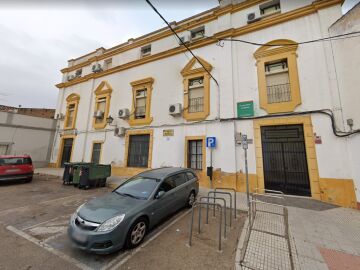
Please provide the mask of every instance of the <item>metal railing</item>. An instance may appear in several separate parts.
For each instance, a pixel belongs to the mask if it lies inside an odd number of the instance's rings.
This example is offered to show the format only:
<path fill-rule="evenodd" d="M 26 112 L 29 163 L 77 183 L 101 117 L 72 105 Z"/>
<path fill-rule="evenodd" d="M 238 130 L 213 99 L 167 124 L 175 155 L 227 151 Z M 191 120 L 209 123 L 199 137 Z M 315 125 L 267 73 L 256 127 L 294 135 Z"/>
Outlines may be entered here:
<path fill-rule="evenodd" d="M 209 199 L 214 199 L 214 204 L 215 202 L 215 200 L 220 200 L 224 203 L 223 207 L 224 211 L 224 237 L 226 240 L 226 224 L 227 226 L 226 217 L 226 200 L 223 198 L 216 198 L 207 196 L 203 196 L 199 198 L 200 203 L 202 200 L 203 199 L 207 199 L 207 203 L 209 203 Z M 209 222 L 209 214 L 208 216 L 209 208 L 209 204 L 207 204 L 206 219 L 206 224 L 210 223 Z M 198 233 L 200 233 L 200 229 L 201 215 L 201 206 L 199 209 L 199 220 L 198 229 Z M 215 210 L 215 205 L 214 208 Z"/>
<path fill-rule="evenodd" d="M 145 118 L 146 112 L 146 106 L 136 106 L 135 111 L 135 118 Z"/>
<path fill-rule="evenodd" d="M 232 196 L 230 192 L 214 191 L 209 191 L 208 194 L 209 198 L 212 193 L 214 195 L 210 198 L 214 198 L 213 199 L 215 203 L 216 195 L 217 194 L 229 195 L 230 199 L 230 228 L 232 224 Z M 215 206 L 213 209 L 213 216 L 215 216 Z M 227 224 L 225 219 L 225 225 Z M 207 215 L 208 213 L 208 208 L 207 210 Z M 225 207 L 225 211 L 226 213 L 226 209 Z"/>
<path fill-rule="evenodd" d="M 197 98 L 189 98 L 188 110 L 190 113 L 197 112 L 203 112 L 204 110 L 204 99 L 203 97 L 199 97 Z"/>
<path fill-rule="evenodd" d="M 229 190 L 233 192 L 234 196 L 234 218 L 236 221 L 237 217 L 236 216 L 237 212 L 236 191 L 234 188 L 215 188 L 214 191 L 216 192 L 218 190 Z"/>
<path fill-rule="evenodd" d="M 285 266 L 285 269 L 294 269 L 294 265 L 290 242 L 288 219 L 288 212 L 286 206 L 286 199 L 283 193 L 279 191 L 263 189 L 254 189 L 257 191 L 251 194 L 250 205 L 248 212 L 248 224 L 246 230 L 244 242 L 240 255 L 240 265 L 248 269 L 253 269 L 258 268 L 252 265 L 252 261 L 261 260 L 262 262 L 262 269 L 274 269 L 273 261 L 277 261 L 273 258 L 269 261 L 267 255 L 260 252 L 264 252 L 260 247 L 265 244 L 268 237 L 275 237 L 283 242 L 286 242 L 288 256 L 288 262 L 279 262 L 280 265 Z M 277 246 L 267 246 L 263 249 L 271 253 L 272 248 L 278 251 L 273 253 L 286 252 L 283 250 L 277 250 Z M 259 200 L 274 200 L 280 203 L 271 203 Z M 271 224 L 271 219 L 276 220 Z M 256 246 L 256 252 L 252 249 Z M 253 250 L 247 253 L 248 249 Z M 262 217 L 260 214 L 267 215 Z M 265 225 L 261 223 L 265 221 Z"/>
<path fill-rule="evenodd" d="M 287 84 L 282 84 L 267 86 L 267 100 L 269 104 L 274 103 L 287 102 L 291 101 L 291 92 L 290 83 L 285 83 Z"/>

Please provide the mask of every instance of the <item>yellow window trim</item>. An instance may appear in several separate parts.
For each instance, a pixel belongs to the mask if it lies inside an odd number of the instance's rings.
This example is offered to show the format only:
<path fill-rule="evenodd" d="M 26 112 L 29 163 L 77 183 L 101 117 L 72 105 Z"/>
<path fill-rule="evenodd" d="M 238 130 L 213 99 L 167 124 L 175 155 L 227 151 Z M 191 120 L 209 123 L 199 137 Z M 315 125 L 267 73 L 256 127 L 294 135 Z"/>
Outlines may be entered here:
<path fill-rule="evenodd" d="M 203 59 L 201 57 L 197 56 L 202 65 L 207 69 L 205 70 L 202 66 L 198 68 L 193 68 L 196 64 L 200 65 L 194 56 L 188 63 L 181 71 L 183 78 L 183 84 L 184 98 L 183 102 L 184 106 L 183 112 L 183 116 L 187 121 L 191 121 L 204 120 L 209 116 L 210 112 L 210 75 L 205 71 L 208 70 L 209 72 L 213 69 L 212 65 Z M 197 77 L 204 77 L 204 112 L 198 112 L 190 113 L 188 110 L 188 85 L 190 80 Z"/>
<path fill-rule="evenodd" d="M 294 111 L 297 106 L 301 104 L 300 86 L 299 83 L 297 63 L 297 55 L 296 53 L 298 46 L 295 41 L 288 40 L 282 39 L 284 40 L 276 40 L 269 42 L 265 45 L 259 48 L 254 54 L 256 60 L 258 79 L 258 85 L 260 108 L 264 109 L 268 113 L 275 113 L 290 112 Z M 267 98 L 267 88 L 265 70 L 265 63 L 282 59 L 287 59 L 288 64 L 290 88 L 291 96 L 291 101 L 287 102 L 273 103 L 269 104 Z M 267 45 L 275 45 L 280 43 L 280 47 L 272 47 Z M 282 43 L 286 46 L 281 46 Z"/>
<path fill-rule="evenodd" d="M 60 146 L 58 150 L 58 155 L 56 163 L 56 167 L 59 168 L 60 168 L 61 164 L 62 154 L 63 153 L 64 141 L 66 139 L 72 138 L 73 140 L 71 152 L 70 158 L 70 162 L 71 162 L 74 150 L 75 141 L 76 135 L 63 135 L 61 138 Z"/>
<path fill-rule="evenodd" d="M 105 108 L 104 117 L 102 121 L 103 122 L 96 123 L 96 120 L 94 116 L 93 119 L 93 128 L 96 129 L 103 129 L 105 128 L 107 124 L 106 119 L 107 118 L 109 114 L 110 102 L 111 97 L 112 89 L 110 85 L 107 81 L 102 81 L 99 85 L 95 90 L 94 92 L 96 97 L 95 96 L 95 100 L 94 113 L 97 109 L 99 99 L 105 98 L 106 99 L 105 103 Z"/>
<path fill-rule="evenodd" d="M 92 146 L 91 151 L 90 161 L 88 162 L 92 162 L 93 156 L 93 152 L 94 144 L 98 143 L 101 144 L 99 159 L 99 164 L 101 164 L 102 156 L 103 149 L 103 145 L 104 141 L 100 140 L 96 140 L 92 142 Z"/>
<path fill-rule="evenodd" d="M 202 140 L 202 172 L 206 172 L 206 146 L 205 148 L 206 142 L 206 136 L 186 136 L 185 139 L 185 149 L 184 154 L 185 152 L 184 159 L 184 168 L 187 168 L 188 166 L 188 147 L 189 141 L 194 140 Z"/>
<path fill-rule="evenodd" d="M 132 90 L 132 108 L 128 122 L 130 126 L 147 125 L 148 125 L 152 122 L 153 118 L 151 116 L 151 99 L 153 87 L 154 80 L 151 76 L 147 78 L 131 82 Z M 145 118 L 141 119 L 135 119 L 135 105 L 136 93 L 138 90 L 142 90 L 144 89 L 148 90 L 147 91 L 146 96 L 146 113 Z"/>
<path fill-rule="evenodd" d="M 124 167 L 131 168 L 133 168 L 127 166 L 129 146 L 130 135 L 143 135 L 148 134 L 150 135 L 149 144 L 148 164 L 147 168 L 151 168 L 152 164 L 152 160 L 153 140 L 153 131 L 152 129 L 149 129 L 145 130 L 128 130 L 126 131 L 125 140 L 125 150 L 124 163 Z"/>
<path fill-rule="evenodd" d="M 66 99 L 67 103 L 66 110 L 66 114 L 64 124 L 64 129 L 66 130 L 70 129 L 74 129 L 76 124 L 76 120 L 78 108 L 78 105 L 80 100 L 80 96 L 76 94 L 70 94 Z M 74 105 L 74 116 L 71 125 L 68 125 L 69 117 L 69 107 L 72 105 Z"/>
<path fill-rule="evenodd" d="M 317 161 L 316 150 L 315 145 L 312 125 L 311 116 L 296 116 L 294 117 L 286 117 L 254 120 L 253 124 L 254 126 L 254 140 L 255 144 L 256 166 L 256 170 L 258 182 L 258 186 L 261 190 L 265 188 L 264 176 L 263 159 L 262 149 L 261 134 L 261 126 L 281 125 L 303 124 L 306 153 L 308 170 L 310 183 L 311 195 L 314 198 L 319 200 L 321 199 L 319 179 L 319 173 Z"/>

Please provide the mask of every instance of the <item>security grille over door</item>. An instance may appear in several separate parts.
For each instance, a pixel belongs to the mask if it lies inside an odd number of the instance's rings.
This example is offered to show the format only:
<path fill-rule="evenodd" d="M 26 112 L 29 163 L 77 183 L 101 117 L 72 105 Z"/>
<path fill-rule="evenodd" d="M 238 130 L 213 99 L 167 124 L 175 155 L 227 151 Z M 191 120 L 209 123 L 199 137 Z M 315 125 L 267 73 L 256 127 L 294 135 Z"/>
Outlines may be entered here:
<path fill-rule="evenodd" d="M 129 167 L 148 167 L 149 147 L 150 136 L 151 135 L 148 134 L 144 135 L 130 135 L 129 140 L 128 158 L 127 165 Z"/>
<path fill-rule="evenodd" d="M 268 189 L 281 191 L 287 194 L 307 196 L 311 195 L 305 147 L 303 127 L 302 125 L 285 125 L 281 126 L 271 126 L 261 127 L 262 150 L 263 154 L 263 161 L 265 184 L 265 188 Z"/>

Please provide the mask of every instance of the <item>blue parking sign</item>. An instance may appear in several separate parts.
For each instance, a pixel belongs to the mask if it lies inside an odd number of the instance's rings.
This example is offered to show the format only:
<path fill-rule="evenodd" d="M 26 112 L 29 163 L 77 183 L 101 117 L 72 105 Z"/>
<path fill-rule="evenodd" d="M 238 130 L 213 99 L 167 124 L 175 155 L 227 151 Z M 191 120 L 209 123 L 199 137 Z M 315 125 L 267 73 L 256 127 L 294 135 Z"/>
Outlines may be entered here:
<path fill-rule="evenodd" d="M 216 146 L 216 137 L 207 137 L 206 140 L 206 147 L 211 148 L 215 148 Z"/>

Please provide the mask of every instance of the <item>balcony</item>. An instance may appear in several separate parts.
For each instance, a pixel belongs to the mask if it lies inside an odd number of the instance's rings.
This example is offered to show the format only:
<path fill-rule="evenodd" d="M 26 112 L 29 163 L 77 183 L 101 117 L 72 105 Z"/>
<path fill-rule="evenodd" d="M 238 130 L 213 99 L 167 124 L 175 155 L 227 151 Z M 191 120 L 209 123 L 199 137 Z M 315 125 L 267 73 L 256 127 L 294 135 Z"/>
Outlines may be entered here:
<path fill-rule="evenodd" d="M 287 102 L 291 101 L 291 93 L 290 84 L 288 83 L 284 84 L 282 84 L 267 86 L 267 100 L 268 104 L 275 103 Z"/>
<path fill-rule="evenodd" d="M 197 98 L 189 98 L 189 102 L 188 109 L 189 113 L 202 112 L 204 111 L 204 99 L 203 97 L 199 97 Z"/>

